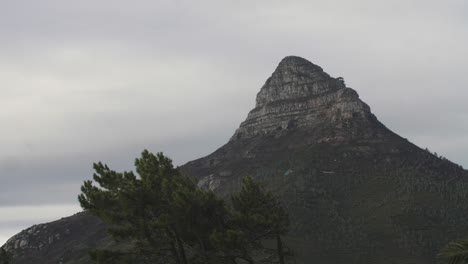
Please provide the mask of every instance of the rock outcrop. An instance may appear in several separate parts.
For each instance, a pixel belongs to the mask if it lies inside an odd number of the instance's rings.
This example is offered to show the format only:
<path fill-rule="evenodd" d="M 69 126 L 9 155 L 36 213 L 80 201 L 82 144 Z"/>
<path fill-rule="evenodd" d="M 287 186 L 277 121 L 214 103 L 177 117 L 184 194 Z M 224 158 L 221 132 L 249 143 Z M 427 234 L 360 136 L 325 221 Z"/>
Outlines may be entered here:
<path fill-rule="evenodd" d="M 298 57 L 285 57 L 257 95 L 256 105 L 228 142 L 212 154 L 188 163 L 179 169 L 185 174 L 197 179 L 200 187 L 210 189 L 226 199 L 240 188 L 242 177 L 249 175 L 266 184 L 279 197 L 290 215 L 291 225 L 286 244 L 295 252 L 295 260 L 287 259 L 288 263 L 346 264 L 351 263 L 387 264 L 404 263 L 412 264 L 437 263 L 436 253 L 445 242 L 465 236 L 462 232 L 468 228 L 465 213 L 468 209 L 468 172 L 456 164 L 419 148 L 391 131 L 378 121 L 366 104 L 360 100 L 357 92 L 346 86 L 342 78 L 332 78 L 317 65 Z M 6 248 L 16 256 L 14 264 L 33 263 L 86 263 L 85 249 L 108 244 L 104 225 L 84 213 L 67 219 L 27 229 L 8 241 Z"/>
<path fill-rule="evenodd" d="M 231 140 L 252 137 L 286 129 L 295 129 L 301 127 L 307 127 L 312 128 L 330 122 L 346 121 L 355 118 L 365 119 L 371 116 L 369 107 L 359 99 L 358 95 L 352 88 L 346 88 L 342 78 L 332 78 L 318 66 L 300 57 L 289 56 L 283 59 L 274 72 L 261 89 L 257 96 L 255 108 L 251 111 L 246 119 L 235 133 Z"/>
<path fill-rule="evenodd" d="M 255 107 L 236 131 L 228 143 L 206 157 L 188 163 L 181 168 L 186 174 L 199 179 L 199 186 L 210 189 L 228 199 L 230 194 L 239 190 L 243 176 L 249 175 L 263 182 L 279 196 L 290 214 L 291 226 L 288 243 L 296 253 L 296 263 L 338 264 L 343 263 L 437 263 L 437 251 L 448 241 L 459 238 L 458 230 L 468 229 L 468 223 L 462 213 L 468 208 L 464 201 L 468 191 L 468 172 L 459 166 L 418 147 L 394 133 L 378 121 L 366 104 L 360 100 L 356 91 L 346 86 L 342 78 L 332 78 L 317 65 L 298 57 L 287 57 L 279 63 L 277 68 L 258 93 Z"/>
<path fill-rule="evenodd" d="M 114 244 L 107 234 L 105 225 L 97 218 L 86 213 L 79 213 L 70 217 L 66 217 L 56 221 L 49 223 L 35 225 L 19 233 L 8 240 L 4 246 L 5 250 L 13 254 L 14 263 L 23 264 L 32 264 L 73 263 L 77 264 L 82 263 L 92 263 L 87 253 L 97 247 L 104 247 Z"/>

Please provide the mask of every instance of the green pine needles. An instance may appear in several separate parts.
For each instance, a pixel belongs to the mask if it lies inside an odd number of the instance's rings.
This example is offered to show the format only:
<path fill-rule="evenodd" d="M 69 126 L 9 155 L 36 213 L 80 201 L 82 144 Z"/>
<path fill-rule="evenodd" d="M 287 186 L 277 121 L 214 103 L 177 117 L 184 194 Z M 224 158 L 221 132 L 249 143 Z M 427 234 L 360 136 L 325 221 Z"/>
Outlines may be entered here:
<path fill-rule="evenodd" d="M 145 150 L 135 162 L 136 172 L 115 172 L 101 162 L 94 164 L 95 173 L 93 177 L 94 181 L 85 181 L 81 188 L 82 193 L 78 197 L 81 207 L 102 219 L 109 227 L 109 233 L 117 242 L 117 246 L 111 250 L 95 250 L 89 255 L 97 263 L 133 263 L 212 264 L 269 263 L 273 262 L 284 264 L 285 258 L 291 255 L 290 251 L 286 250 L 282 238 L 288 231 L 289 223 L 288 216 L 272 193 L 249 177 L 244 178 L 242 190 L 232 197 L 232 206 L 229 207 L 211 191 L 201 189 L 191 180 L 181 175 L 170 159 L 161 153 L 153 154 Z M 276 247 L 272 249 L 267 247 L 273 240 Z"/>
<path fill-rule="evenodd" d="M 452 264 L 464 264 L 468 263 L 468 240 L 461 240 L 459 241 L 454 241 L 447 244 L 440 252 L 438 256 L 447 259 L 447 263 Z"/>

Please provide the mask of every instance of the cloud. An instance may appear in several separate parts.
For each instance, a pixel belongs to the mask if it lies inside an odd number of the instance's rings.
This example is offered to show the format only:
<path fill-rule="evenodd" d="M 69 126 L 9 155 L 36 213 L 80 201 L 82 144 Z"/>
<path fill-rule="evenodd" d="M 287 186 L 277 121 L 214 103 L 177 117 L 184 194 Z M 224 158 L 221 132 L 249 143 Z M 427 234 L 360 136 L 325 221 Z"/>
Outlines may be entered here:
<path fill-rule="evenodd" d="M 2 245 L 12 236 L 20 231 L 30 227 L 32 223 L 38 224 L 58 220 L 60 216 L 69 216 L 80 211 L 80 207 L 75 204 L 62 204 L 64 205 L 30 206 L 5 206 L 7 207 L 0 206 L 0 245 Z"/>
<path fill-rule="evenodd" d="M 0 223 L 15 223 L 23 221 L 32 218 L 40 222 L 43 221 L 49 221 L 55 217 L 59 212 L 65 216 L 81 211 L 78 205 L 72 204 L 66 204 L 64 205 L 59 205 L 37 206 L 22 206 L 0 207 L 0 214 L 3 217 L 0 219 Z"/>
<path fill-rule="evenodd" d="M 348 86 L 355 88 L 383 123 L 396 132 L 423 147 L 427 147 L 467 167 L 468 161 L 463 147 L 468 145 L 467 103 L 468 67 L 468 3 L 463 0 L 436 1 L 408 0 L 387 1 L 373 0 L 346 1 L 342 0 L 320 1 L 196 1 L 180 0 L 98 1 L 18 0 L 3 3 L 0 12 L 0 125 L 0 206 L 52 206 L 58 203 L 74 204 L 82 181 L 91 177 L 91 163 L 100 160 L 119 170 L 132 169 L 132 161 L 145 148 L 154 151 L 164 151 L 180 165 L 188 161 L 208 154 L 226 142 L 254 104 L 256 94 L 282 57 L 289 55 L 300 55 L 321 66 L 333 76 L 343 76 Z"/>

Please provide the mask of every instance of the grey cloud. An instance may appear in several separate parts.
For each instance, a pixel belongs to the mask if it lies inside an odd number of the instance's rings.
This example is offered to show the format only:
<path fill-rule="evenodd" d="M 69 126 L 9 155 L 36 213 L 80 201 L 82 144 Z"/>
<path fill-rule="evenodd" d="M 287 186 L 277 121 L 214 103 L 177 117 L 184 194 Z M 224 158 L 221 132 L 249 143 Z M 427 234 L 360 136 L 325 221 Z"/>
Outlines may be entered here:
<path fill-rule="evenodd" d="M 32 223 L 39 224 L 55 220 L 57 220 L 59 215 L 64 216 L 69 216 L 79 211 L 78 205 L 68 204 L 59 204 L 61 205 L 43 206 L 16 206 L 4 207 L 0 206 L 0 244 L 3 244 L 8 239 L 20 231 L 30 227 Z"/>
<path fill-rule="evenodd" d="M 119 170 L 132 169 L 132 162 L 143 148 L 168 153 L 178 165 L 209 153 L 226 142 L 254 104 L 255 95 L 281 58 L 287 55 L 302 56 L 321 66 L 331 75 L 344 77 L 348 86 L 355 88 L 382 122 L 396 132 L 423 147 L 427 147 L 467 167 L 466 148 L 468 141 L 467 105 L 468 65 L 468 3 L 463 0 L 435 1 L 410 0 L 384 1 L 367 0 L 351 1 L 338 0 L 324 1 L 196 1 L 180 0 L 100 1 L 18 0 L 2 3 L 0 10 L 0 125 L 0 205 L 76 203 L 76 194 L 82 181 L 91 177 L 91 163 L 100 160 Z"/>
<path fill-rule="evenodd" d="M 92 163 L 100 161 L 106 163 L 113 169 L 118 171 L 133 170 L 133 162 L 140 154 L 144 148 L 154 152 L 163 152 L 174 160 L 175 165 L 181 165 L 188 161 L 204 156 L 215 150 L 230 138 L 225 135 L 232 131 L 214 131 L 208 131 L 203 135 L 195 136 L 188 138 L 178 138 L 166 141 L 148 140 L 135 140 L 131 142 L 124 142 L 112 148 L 103 147 L 97 151 L 89 150 L 77 151 L 73 149 L 64 150 L 58 156 L 47 153 L 48 155 L 32 157 L 17 157 L 5 159 L 0 163 L 8 166 L 0 166 L 0 175 L 5 175 L 0 186 L 0 204 L 20 206 L 31 205 L 46 205 L 60 203 L 76 203 L 82 182 L 92 178 Z M 92 149 L 92 145 L 87 147 Z"/>

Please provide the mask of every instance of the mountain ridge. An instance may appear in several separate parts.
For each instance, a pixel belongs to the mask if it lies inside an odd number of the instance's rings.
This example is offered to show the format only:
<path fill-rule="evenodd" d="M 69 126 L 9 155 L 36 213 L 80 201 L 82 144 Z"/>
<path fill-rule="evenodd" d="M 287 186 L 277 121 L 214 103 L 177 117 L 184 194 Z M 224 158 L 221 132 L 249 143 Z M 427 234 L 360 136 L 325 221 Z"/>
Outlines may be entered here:
<path fill-rule="evenodd" d="M 464 201 L 468 195 L 468 172 L 457 165 L 423 150 L 388 129 L 373 115 L 369 106 L 360 100 L 356 91 L 346 86 L 342 78 L 334 78 L 324 72 L 322 68 L 300 57 L 288 56 L 282 60 L 257 95 L 256 104 L 228 142 L 211 154 L 181 166 L 180 170 L 188 176 L 197 179 L 200 187 L 210 189 L 227 200 L 230 194 L 238 190 L 243 176 L 249 175 L 265 183 L 281 200 L 291 217 L 291 231 L 286 242 L 296 251 L 296 263 L 310 263 L 311 258 L 316 263 L 329 264 L 352 263 L 436 263 L 435 252 L 447 241 L 458 238 L 460 230 L 468 227 L 462 212 L 468 208 Z M 73 228 L 92 216 L 85 214 L 67 219 L 71 236 L 61 236 L 70 248 L 63 248 L 61 256 L 59 244 L 46 244 L 40 249 L 30 246 L 32 241 L 47 241 L 48 235 L 41 235 L 28 229 L 17 235 L 20 239 L 7 242 L 7 249 L 18 256 L 14 263 L 21 264 L 33 259 L 43 261 L 52 257 L 53 261 L 71 260 L 63 263 L 89 263 L 72 261 L 71 256 L 77 256 L 86 251 L 86 242 L 95 246 L 86 234 L 104 232 L 105 226 L 97 225 L 86 233 Z M 50 228 L 59 232 L 58 224 L 52 223 Z M 74 239 L 82 242 L 73 245 Z M 107 241 L 103 234 L 102 241 Z"/>
<path fill-rule="evenodd" d="M 324 72 L 322 68 L 300 57 L 294 56 L 286 56 L 279 64 L 271 76 L 267 80 L 257 95 L 255 108 L 250 111 L 247 118 L 237 130 L 231 140 L 245 136 L 249 137 L 264 133 L 268 133 L 274 130 L 286 129 L 298 126 L 309 126 L 312 121 L 320 121 L 317 114 L 322 114 L 330 117 L 348 119 L 354 114 L 364 117 L 370 114 L 370 107 L 360 100 L 357 92 L 346 86 L 342 78 L 333 78 Z M 325 108 L 334 103 L 334 107 L 325 111 L 320 108 Z"/>

